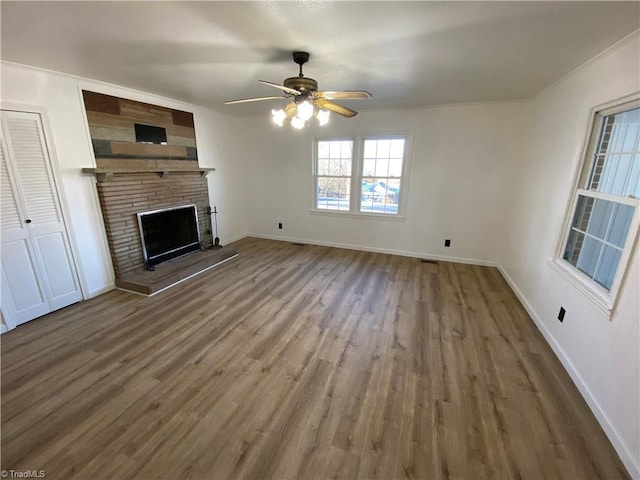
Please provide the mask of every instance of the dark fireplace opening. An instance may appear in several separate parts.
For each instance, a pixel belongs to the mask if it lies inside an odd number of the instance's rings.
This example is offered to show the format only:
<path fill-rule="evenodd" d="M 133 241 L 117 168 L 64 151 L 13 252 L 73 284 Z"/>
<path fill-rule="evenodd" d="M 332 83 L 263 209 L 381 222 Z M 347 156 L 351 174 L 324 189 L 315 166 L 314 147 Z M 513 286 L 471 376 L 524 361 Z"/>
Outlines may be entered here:
<path fill-rule="evenodd" d="M 144 259 L 146 268 L 152 270 L 154 265 L 200 249 L 200 238 L 196 205 L 187 205 L 137 213 L 138 223 L 140 231 Z"/>

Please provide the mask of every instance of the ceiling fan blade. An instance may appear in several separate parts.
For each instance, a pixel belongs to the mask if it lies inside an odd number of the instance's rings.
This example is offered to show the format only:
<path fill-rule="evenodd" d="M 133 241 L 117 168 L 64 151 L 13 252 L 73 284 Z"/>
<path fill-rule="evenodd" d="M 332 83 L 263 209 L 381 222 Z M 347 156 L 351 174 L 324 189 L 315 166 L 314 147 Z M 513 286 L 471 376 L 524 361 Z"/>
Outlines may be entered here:
<path fill-rule="evenodd" d="M 252 102 L 258 101 L 269 100 L 287 98 L 289 97 L 282 95 L 284 96 L 278 96 L 258 97 L 245 99 L 241 99 L 229 101 L 225 101 L 224 104 L 228 105 L 232 104 L 236 104 Z"/>
<path fill-rule="evenodd" d="M 348 117 L 354 117 L 358 112 L 336 103 L 322 98 L 317 98 L 312 102 L 319 107 L 336 113 L 343 116 Z"/>
<path fill-rule="evenodd" d="M 372 94 L 366 91 L 319 91 L 315 94 L 321 98 L 331 100 L 338 99 L 365 99 L 372 98 Z"/>
<path fill-rule="evenodd" d="M 295 89 L 287 87 L 283 85 L 278 84 L 262 80 L 259 80 L 259 82 L 272 87 L 277 88 L 284 91 L 285 92 L 294 95 L 299 95 L 302 93 L 301 92 Z"/>

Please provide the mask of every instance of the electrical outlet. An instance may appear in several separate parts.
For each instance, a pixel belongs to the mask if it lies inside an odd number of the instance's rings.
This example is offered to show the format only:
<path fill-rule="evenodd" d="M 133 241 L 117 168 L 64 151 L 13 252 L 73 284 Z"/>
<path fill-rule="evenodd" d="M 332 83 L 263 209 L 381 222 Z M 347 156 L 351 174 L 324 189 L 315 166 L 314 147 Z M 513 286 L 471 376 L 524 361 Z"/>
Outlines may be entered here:
<path fill-rule="evenodd" d="M 283 229 L 283 223 L 278 223 L 278 229 Z"/>
<path fill-rule="evenodd" d="M 560 307 L 560 308 L 557 319 L 562 323 L 563 322 L 566 311 L 563 307 Z"/>
<path fill-rule="evenodd" d="M 444 246 L 446 247 L 450 247 L 451 245 L 451 240 L 449 239 L 445 239 Z"/>

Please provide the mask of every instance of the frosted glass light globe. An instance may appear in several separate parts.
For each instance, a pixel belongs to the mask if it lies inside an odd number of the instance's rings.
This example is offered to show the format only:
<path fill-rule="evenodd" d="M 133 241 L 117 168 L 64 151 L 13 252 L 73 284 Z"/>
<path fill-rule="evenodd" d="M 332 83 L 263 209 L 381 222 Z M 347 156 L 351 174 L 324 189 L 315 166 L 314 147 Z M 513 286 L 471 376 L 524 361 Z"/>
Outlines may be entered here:
<path fill-rule="evenodd" d="M 271 111 L 272 115 L 273 122 L 280 126 L 283 126 L 284 119 L 286 118 L 286 113 L 281 109 L 277 110 L 273 110 Z"/>
<path fill-rule="evenodd" d="M 305 125 L 305 120 L 302 119 L 297 116 L 293 116 L 295 117 L 292 117 L 291 122 L 292 127 L 296 129 L 300 129 L 304 127 Z"/>
<path fill-rule="evenodd" d="M 316 117 L 320 126 L 323 126 L 327 124 L 329 120 L 330 114 L 329 110 L 324 110 L 320 109 L 316 115 Z"/>
<path fill-rule="evenodd" d="M 297 116 L 304 121 L 308 120 L 312 117 L 314 112 L 314 108 L 313 104 L 306 100 L 301 102 L 297 104 L 296 116 Z"/>

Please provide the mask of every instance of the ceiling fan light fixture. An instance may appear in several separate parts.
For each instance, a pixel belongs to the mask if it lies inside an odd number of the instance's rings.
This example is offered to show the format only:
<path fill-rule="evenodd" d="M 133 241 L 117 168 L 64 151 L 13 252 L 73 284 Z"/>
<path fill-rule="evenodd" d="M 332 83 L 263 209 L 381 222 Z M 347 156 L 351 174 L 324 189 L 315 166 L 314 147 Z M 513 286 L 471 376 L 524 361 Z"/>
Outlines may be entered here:
<path fill-rule="evenodd" d="M 328 110 L 321 109 L 320 108 L 316 114 L 316 118 L 318 121 L 318 125 L 322 126 L 326 125 L 329 121 L 330 113 Z"/>
<path fill-rule="evenodd" d="M 301 129 L 305 126 L 306 122 L 301 118 L 297 116 L 293 116 L 291 120 L 291 126 L 296 129 Z"/>
<path fill-rule="evenodd" d="M 283 123 L 287 115 L 283 109 L 278 109 L 280 110 L 273 110 L 271 111 L 272 115 L 273 122 L 280 126 L 283 126 Z"/>
<path fill-rule="evenodd" d="M 313 115 L 314 113 L 314 107 L 312 103 L 307 100 L 298 103 L 296 110 L 296 116 L 302 120 L 305 121 L 309 120 Z"/>
<path fill-rule="evenodd" d="M 308 61 L 310 56 L 308 52 L 296 52 L 293 55 L 294 62 L 299 65 L 299 73 L 297 77 L 285 78 L 283 85 L 259 79 L 259 83 L 281 90 L 281 96 L 265 96 L 226 101 L 225 104 L 241 104 L 269 100 L 290 99 L 285 109 L 272 109 L 272 119 L 278 126 L 283 126 L 285 121 L 291 119 L 291 126 L 296 129 L 301 129 L 308 125 L 311 118 L 316 117 L 319 127 L 328 124 L 330 111 L 346 118 L 354 117 L 358 112 L 333 101 L 342 99 L 346 100 L 371 98 L 372 94 L 363 90 L 327 91 L 318 90 L 318 83 L 314 79 L 303 76 L 302 67 Z"/>

